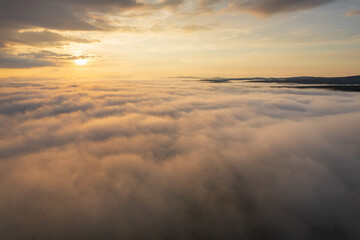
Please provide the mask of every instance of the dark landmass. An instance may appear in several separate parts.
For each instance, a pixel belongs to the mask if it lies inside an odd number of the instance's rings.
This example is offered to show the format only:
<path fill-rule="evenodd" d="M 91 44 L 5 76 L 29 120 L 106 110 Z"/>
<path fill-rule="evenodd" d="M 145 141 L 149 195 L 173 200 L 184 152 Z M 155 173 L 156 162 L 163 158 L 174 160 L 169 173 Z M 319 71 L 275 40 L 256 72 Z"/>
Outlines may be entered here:
<path fill-rule="evenodd" d="M 269 83 L 283 83 L 306 84 L 360 84 L 360 75 L 356 76 L 338 77 L 306 77 L 308 76 L 301 77 L 279 78 L 262 78 L 258 77 L 254 78 L 222 78 L 218 77 L 214 78 L 202 79 L 199 81 L 204 81 L 208 82 L 219 83 L 234 81 L 258 82 Z"/>
<path fill-rule="evenodd" d="M 330 78 L 320 77 L 302 77 L 282 78 L 258 79 L 249 80 L 252 82 L 276 83 L 284 83 L 305 84 L 317 84 L 315 85 L 324 84 L 328 85 L 333 84 L 337 85 L 348 84 L 360 84 L 360 76 L 349 76 L 347 77 L 334 77 Z"/>
<path fill-rule="evenodd" d="M 316 88 L 317 89 L 325 89 L 339 91 L 359 92 L 360 92 L 360 85 L 333 85 L 329 86 L 329 85 L 327 86 L 276 86 L 276 88 L 289 88 L 306 89 L 312 89 Z"/>
<path fill-rule="evenodd" d="M 338 77 L 311 77 L 305 76 L 301 77 L 279 78 L 218 78 L 220 77 L 199 80 L 212 83 L 226 83 L 235 81 L 239 81 L 259 83 L 274 83 L 281 84 L 280 88 L 298 88 L 305 89 L 312 88 L 323 89 L 327 89 L 341 91 L 349 91 L 360 92 L 360 75 L 356 76 Z"/>
<path fill-rule="evenodd" d="M 228 78 L 214 77 L 216 78 L 201 79 L 200 81 L 216 83 L 223 83 L 233 81 L 244 81 L 248 82 L 257 81 L 265 81 L 267 79 L 274 79 L 272 78 L 258 78 L 260 77 L 252 78 Z"/>

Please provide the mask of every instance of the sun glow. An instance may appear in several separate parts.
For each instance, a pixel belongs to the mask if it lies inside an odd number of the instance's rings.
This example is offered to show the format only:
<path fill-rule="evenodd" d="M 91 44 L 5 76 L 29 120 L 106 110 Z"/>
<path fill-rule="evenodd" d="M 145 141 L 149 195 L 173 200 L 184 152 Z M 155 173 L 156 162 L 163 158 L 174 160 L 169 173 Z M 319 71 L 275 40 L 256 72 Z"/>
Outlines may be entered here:
<path fill-rule="evenodd" d="M 82 59 L 77 59 L 73 61 L 75 64 L 81 66 L 82 65 L 86 65 L 89 61 L 90 60 L 86 59 L 80 58 Z"/>

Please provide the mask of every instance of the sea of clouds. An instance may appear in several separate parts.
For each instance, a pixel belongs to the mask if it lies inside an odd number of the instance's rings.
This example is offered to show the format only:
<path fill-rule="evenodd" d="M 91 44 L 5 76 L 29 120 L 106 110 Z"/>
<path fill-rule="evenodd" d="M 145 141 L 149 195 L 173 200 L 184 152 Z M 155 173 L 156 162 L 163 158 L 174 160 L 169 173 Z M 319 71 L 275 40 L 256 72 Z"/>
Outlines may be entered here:
<path fill-rule="evenodd" d="M 0 239 L 222 239 L 343 239 L 360 239 L 360 93 L 340 92 L 321 90 L 272 88 L 263 84 L 225 83 L 218 84 L 194 81 L 169 80 L 153 81 L 92 81 L 1 79 L 0 87 Z"/>

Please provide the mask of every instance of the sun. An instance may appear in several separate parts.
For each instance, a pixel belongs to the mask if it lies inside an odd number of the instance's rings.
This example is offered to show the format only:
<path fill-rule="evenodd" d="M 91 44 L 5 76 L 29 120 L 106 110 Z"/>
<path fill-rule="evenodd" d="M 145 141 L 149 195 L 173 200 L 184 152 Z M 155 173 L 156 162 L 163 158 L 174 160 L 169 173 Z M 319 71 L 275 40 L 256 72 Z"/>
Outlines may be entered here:
<path fill-rule="evenodd" d="M 80 58 L 81 59 L 77 59 L 73 61 L 76 65 L 85 65 L 90 61 L 88 59 Z"/>

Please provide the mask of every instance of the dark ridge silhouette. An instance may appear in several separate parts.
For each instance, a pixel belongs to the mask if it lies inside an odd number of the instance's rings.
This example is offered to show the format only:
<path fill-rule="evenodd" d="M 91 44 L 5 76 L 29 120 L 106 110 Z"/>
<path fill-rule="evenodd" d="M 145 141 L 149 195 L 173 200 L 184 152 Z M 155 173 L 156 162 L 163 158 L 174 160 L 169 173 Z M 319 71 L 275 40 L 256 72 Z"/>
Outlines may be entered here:
<path fill-rule="evenodd" d="M 346 77 L 329 77 L 331 78 L 323 77 L 301 77 L 281 78 L 257 79 L 254 79 L 250 81 L 253 82 L 262 82 L 266 83 L 270 82 L 271 83 L 284 83 L 305 84 L 337 84 L 335 85 L 344 84 L 360 84 L 360 76 L 348 76 Z"/>
<path fill-rule="evenodd" d="M 221 78 L 219 77 L 199 80 L 212 83 L 226 83 L 234 81 L 240 81 L 258 83 L 277 83 L 282 85 L 281 88 L 294 88 L 305 89 L 312 88 L 323 89 L 327 89 L 341 91 L 349 91 L 360 92 L 360 75 L 355 76 L 337 77 L 313 77 L 303 76 L 299 77 L 279 78 Z M 298 86 L 294 84 L 300 84 Z"/>
<path fill-rule="evenodd" d="M 315 89 L 313 88 L 320 89 L 325 89 L 337 91 L 343 91 L 356 92 L 360 92 L 360 85 L 332 85 L 322 86 L 317 85 L 313 86 L 276 86 L 273 88 L 287 88 L 306 89 Z"/>

